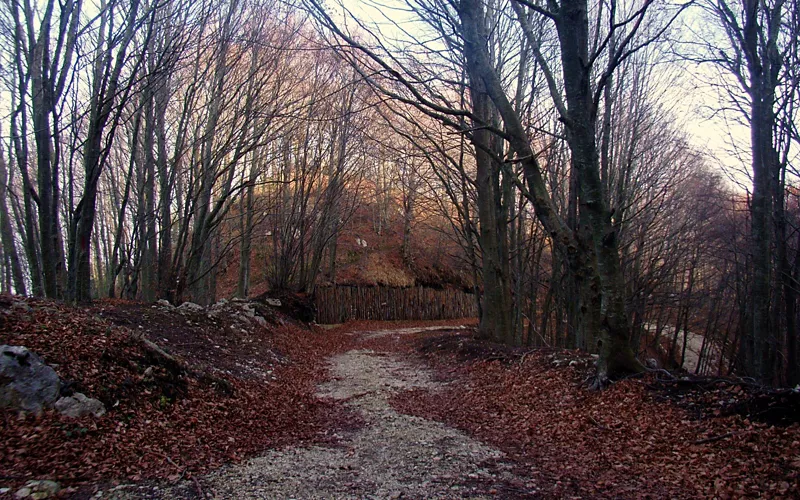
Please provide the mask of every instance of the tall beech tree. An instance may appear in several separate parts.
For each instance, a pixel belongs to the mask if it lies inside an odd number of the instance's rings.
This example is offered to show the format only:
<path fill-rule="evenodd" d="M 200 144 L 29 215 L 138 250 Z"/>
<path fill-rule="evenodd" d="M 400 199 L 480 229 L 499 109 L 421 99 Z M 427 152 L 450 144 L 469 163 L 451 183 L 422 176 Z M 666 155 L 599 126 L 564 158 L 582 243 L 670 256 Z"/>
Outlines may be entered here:
<path fill-rule="evenodd" d="M 465 109 L 442 104 L 442 96 L 426 88 L 426 82 L 396 58 L 377 41 L 378 49 L 366 45 L 340 28 L 318 3 L 309 2 L 322 23 L 361 55 L 351 57 L 354 63 L 371 68 L 362 70 L 365 76 L 376 70 L 386 72 L 401 90 L 385 90 L 390 96 L 405 101 L 468 135 L 475 149 L 476 179 L 483 263 L 484 300 L 481 322 L 481 330 L 495 329 L 506 333 L 512 306 L 503 300 L 502 263 L 494 260 L 497 253 L 490 245 L 497 228 L 496 213 L 479 201 L 499 195 L 490 191 L 492 186 L 488 176 L 493 162 L 508 170 L 509 159 L 497 144 L 506 140 L 512 161 L 522 165 L 529 198 L 539 220 L 566 258 L 573 273 L 581 278 L 580 296 L 584 327 L 591 334 L 600 358 L 595 386 L 602 386 L 612 376 L 643 370 L 629 346 L 630 335 L 623 276 L 621 270 L 617 231 L 609 198 L 601 178 L 600 157 L 597 142 L 597 120 L 604 88 L 622 60 L 656 40 L 680 12 L 679 8 L 651 27 L 647 36 L 638 34 L 654 2 L 646 1 L 623 18 L 613 2 L 590 23 L 588 2 L 584 0 L 551 1 L 544 7 L 528 2 L 510 3 L 538 65 L 544 73 L 553 104 L 565 126 L 572 171 L 577 185 L 578 223 L 571 225 L 559 214 L 548 191 L 529 133 L 506 90 L 489 42 L 494 32 L 496 5 L 477 0 L 463 0 L 459 2 L 406 2 L 411 11 L 462 54 L 462 64 L 468 78 L 471 106 Z M 557 32 L 563 92 L 550 65 L 542 53 L 540 34 L 534 31 L 532 16 L 541 16 L 554 24 Z M 606 28 L 593 45 L 591 28 L 606 24 Z M 501 333 L 494 338 L 506 337 Z"/>

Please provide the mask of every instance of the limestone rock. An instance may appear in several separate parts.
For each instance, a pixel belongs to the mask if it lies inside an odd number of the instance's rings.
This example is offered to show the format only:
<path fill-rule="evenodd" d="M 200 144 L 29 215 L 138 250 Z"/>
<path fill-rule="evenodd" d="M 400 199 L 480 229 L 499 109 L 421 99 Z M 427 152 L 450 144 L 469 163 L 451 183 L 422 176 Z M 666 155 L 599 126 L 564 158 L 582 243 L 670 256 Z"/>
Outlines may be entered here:
<path fill-rule="evenodd" d="M 153 373 L 154 371 L 154 367 L 152 366 L 147 367 L 141 376 L 141 380 L 144 382 L 149 383 L 154 381 L 154 377 Z"/>
<path fill-rule="evenodd" d="M 156 304 L 163 309 L 168 310 L 174 310 L 175 306 L 168 301 L 164 299 L 160 299 L 156 301 Z"/>
<path fill-rule="evenodd" d="M 39 356 L 22 346 L 15 346 L 1 345 L 0 350 L 0 407 L 38 413 L 47 407 L 51 407 L 56 401 L 59 395 L 60 387 L 60 380 L 53 368 L 45 364 Z"/>
<path fill-rule="evenodd" d="M 204 307 L 198 304 L 191 302 L 183 302 L 177 309 L 182 313 L 190 312 L 193 313 L 198 313 L 204 311 Z"/>
<path fill-rule="evenodd" d="M 81 393 L 75 393 L 72 397 L 61 397 L 55 404 L 55 408 L 64 415 L 72 418 L 76 418 L 88 415 L 99 417 L 105 414 L 106 410 L 102 402 L 96 399 L 88 397 Z"/>
<path fill-rule="evenodd" d="M 256 312 L 252 305 L 248 303 L 245 303 L 242 307 L 242 309 L 246 315 L 247 317 L 252 318 L 256 316 Z"/>
<path fill-rule="evenodd" d="M 33 480 L 27 482 L 24 487 L 17 491 L 14 496 L 20 499 L 29 498 L 34 500 L 52 498 L 56 497 L 61 490 L 61 486 L 58 482 L 47 480 Z"/>
<path fill-rule="evenodd" d="M 267 305 L 274 307 L 281 307 L 282 304 L 280 299 L 272 298 L 265 298 L 264 301 Z"/>
<path fill-rule="evenodd" d="M 16 301 L 12 304 L 11 308 L 12 310 L 16 310 L 21 311 L 25 313 L 29 313 L 33 311 L 33 310 L 28 304 L 23 301 Z"/>

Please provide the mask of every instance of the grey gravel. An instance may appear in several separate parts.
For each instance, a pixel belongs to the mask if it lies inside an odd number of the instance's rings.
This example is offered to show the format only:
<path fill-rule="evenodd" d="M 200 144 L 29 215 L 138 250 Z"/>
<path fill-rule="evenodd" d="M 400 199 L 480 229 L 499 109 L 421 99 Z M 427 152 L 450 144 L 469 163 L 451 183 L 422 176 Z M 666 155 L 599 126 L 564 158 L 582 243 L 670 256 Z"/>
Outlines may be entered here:
<path fill-rule="evenodd" d="M 397 391 L 417 388 L 442 389 L 443 383 L 434 381 L 429 371 L 412 362 L 389 355 L 366 350 L 353 350 L 330 359 L 330 380 L 318 388 L 318 396 L 341 401 L 361 414 L 364 425 L 353 431 L 343 432 L 334 446 L 297 447 L 272 451 L 239 464 L 226 466 L 195 482 L 187 481 L 159 494 L 162 498 L 197 497 L 199 491 L 208 498 L 231 499 L 315 499 L 498 498 L 490 494 L 495 486 L 526 484 L 526 479 L 515 477 L 510 465 L 503 462 L 503 453 L 440 423 L 398 413 L 389 404 L 388 397 Z M 135 493 L 135 487 L 113 498 L 153 497 L 153 491 Z"/>

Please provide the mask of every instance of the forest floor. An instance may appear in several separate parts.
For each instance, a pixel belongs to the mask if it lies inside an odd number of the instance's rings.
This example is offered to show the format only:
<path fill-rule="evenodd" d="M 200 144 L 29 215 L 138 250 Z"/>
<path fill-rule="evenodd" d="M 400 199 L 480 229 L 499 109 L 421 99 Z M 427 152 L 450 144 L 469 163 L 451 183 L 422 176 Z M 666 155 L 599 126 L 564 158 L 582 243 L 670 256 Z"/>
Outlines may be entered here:
<path fill-rule="evenodd" d="M 452 323 L 351 323 L 331 329 L 307 328 L 275 313 L 266 327 L 237 325 L 240 316 L 179 315 L 140 304 L 107 302 L 79 311 L 52 303 L 29 301 L 31 310 L 0 300 L 0 343 L 27 345 L 57 367 L 60 377 L 76 381 L 79 389 L 108 403 L 106 417 L 71 420 L 51 414 L 22 418 L 5 413 L 0 425 L 0 487 L 8 487 L 8 497 L 27 479 L 55 479 L 63 484 L 62 496 L 82 498 L 733 498 L 745 497 L 800 497 L 800 407 L 796 391 L 768 391 L 741 380 L 676 377 L 658 373 L 617 382 L 604 392 L 590 392 L 580 384 L 592 370 L 593 358 L 580 352 L 557 349 L 526 350 L 496 346 L 475 339 L 474 329 Z M 174 380 L 166 372 L 147 383 L 138 375 L 150 362 L 130 334 L 146 335 L 192 368 Z"/>

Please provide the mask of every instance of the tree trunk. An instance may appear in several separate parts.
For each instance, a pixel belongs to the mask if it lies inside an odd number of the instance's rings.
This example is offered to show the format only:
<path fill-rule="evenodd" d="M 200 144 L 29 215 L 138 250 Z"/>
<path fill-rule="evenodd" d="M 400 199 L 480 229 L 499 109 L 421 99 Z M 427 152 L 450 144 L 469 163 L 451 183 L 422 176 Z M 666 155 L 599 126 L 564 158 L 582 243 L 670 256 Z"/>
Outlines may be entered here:
<path fill-rule="evenodd" d="M 489 60 L 482 12 L 484 8 L 479 0 L 462 0 L 459 10 L 464 38 L 464 48 L 470 80 L 474 93 L 476 85 L 489 95 L 503 118 L 511 148 L 522 163 L 530 197 L 539 219 L 553 237 L 554 245 L 559 245 L 569 257 L 570 265 L 581 271 L 591 269 L 590 279 L 593 285 L 588 290 L 586 320 L 597 340 L 596 345 L 599 353 L 597 385 L 602 385 L 610 377 L 643 370 L 629 346 L 628 323 L 625 307 L 624 283 L 619 262 L 618 239 L 601 181 L 595 133 L 596 114 L 591 91 L 591 66 L 587 66 L 589 25 L 586 0 L 564 0 L 556 18 L 567 103 L 563 117 L 567 127 L 567 140 L 572 156 L 572 166 L 578 173 L 581 219 L 586 218 L 592 247 L 582 249 L 575 235 L 559 217 L 548 193 L 537 161 L 519 117 L 514 111 Z M 489 133 L 484 128 L 474 133 Z"/>
<path fill-rule="evenodd" d="M 14 240 L 13 231 L 10 215 L 7 203 L 9 180 L 8 170 L 3 149 L 0 145 L 0 246 L 2 246 L 4 256 L 8 263 L 8 266 L 13 282 L 15 294 L 26 295 L 26 286 L 19 257 Z"/>
<path fill-rule="evenodd" d="M 779 62 L 770 60 L 773 55 L 770 50 L 760 53 L 758 12 L 758 2 L 747 0 L 745 4 L 745 24 L 743 28 L 744 52 L 747 59 L 750 84 L 751 109 L 750 120 L 753 184 L 751 208 L 752 280 L 751 303 L 751 324 L 747 331 L 747 344 L 746 359 L 753 376 L 763 381 L 768 381 L 771 369 L 769 361 L 771 354 L 770 341 L 774 332 L 770 313 L 772 305 L 771 294 L 771 276 L 773 239 L 772 224 L 774 182 L 776 182 L 779 160 L 773 142 L 775 90 L 778 72 L 780 68 Z"/>
<path fill-rule="evenodd" d="M 158 297 L 174 303 L 175 297 L 174 271 L 172 265 L 172 217 L 171 210 L 173 178 L 177 170 L 177 166 L 173 165 L 172 173 L 168 166 L 166 116 L 169 96 L 166 81 L 156 91 L 155 101 L 157 156 L 157 168 L 159 179 L 159 215 L 158 272 Z"/>
<path fill-rule="evenodd" d="M 482 261 L 481 266 L 483 289 L 483 301 L 478 332 L 481 337 L 502 341 L 513 337 L 509 283 L 503 273 L 504 265 L 500 258 L 501 248 L 497 203 L 500 194 L 496 192 L 494 174 L 499 168 L 492 157 L 493 143 L 491 133 L 484 127 L 492 121 L 493 110 L 491 101 L 478 64 L 472 61 L 476 55 L 476 50 L 465 50 L 467 61 L 467 74 L 469 79 L 471 104 L 475 115 L 480 121 L 473 124 L 474 130 L 471 138 L 475 148 L 477 205 L 479 225 L 479 240 Z M 466 1 L 461 4 L 460 16 L 470 22 L 470 28 L 474 30 L 475 42 L 485 44 L 486 34 L 482 32 L 484 28 L 483 8 L 470 4 L 478 2 Z"/>
<path fill-rule="evenodd" d="M 252 162 L 241 215 L 241 230 L 242 236 L 240 250 L 240 257 L 239 276 L 237 290 L 237 296 L 241 298 L 247 298 L 249 293 L 250 281 L 251 257 L 251 245 L 252 237 L 254 208 L 253 203 L 255 183 L 257 179 L 258 173 L 255 158 Z"/>
<path fill-rule="evenodd" d="M 59 262 L 59 253 L 58 249 L 59 235 L 57 188 L 58 177 L 52 154 L 53 150 L 50 114 L 54 106 L 52 91 L 53 85 L 49 78 L 50 56 L 50 32 L 54 0 L 50 0 L 45 9 L 31 65 L 32 104 L 34 135 L 36 141 L 39 218 L 39 238 L 45 295 L 50 298 L 61 298 L 60 275 L 64 264 Z"/>
<path fill-rule="evenodd" d="M 143 188 L 144 204 L 138 208 L 142 211 L 141 242 L 141 250 L 142 254 L 140 295 L 143 302 L 154 302 L 157 296 L 158 276 L 157 264 L 158 260 L 156 226 L 155 191 L 155 172 L 156 154 L 154 150 L 155 146 L 156 126 L 153 89 L 155 82 L 150 82 L 144 94 L 145 124 L 143 146 L 143 167 L 144 171 Z"/>
<path fill-rule="evenodd" d="M 625 305 L 624 282 L 620 266 L 617 231 L 613 224 L 607 196 L 602 184 L 595 132 L 596 110 L 592 96 L 591 81 L 591 68 L 586 65 L 588 59 L 588 12 L 586 0 L 563 0 L 556 22 L 561 50 L 561 59 L 567 105 L 567 139 L 572 155 L 572 167 L 578 172 L 580 187 L 580 212 L 586 215 L 597 265 L 597 273 L 600 289 L 593 291 L 600 307 L 596 309 L 590 307 L 589 312 L 601 315 L 592 322 L 599 322 L 596 341 L 600 356 L 598 372 L 601 379 L 608 376 L 642 369 L 629 346 L 629 326 Z"/>

